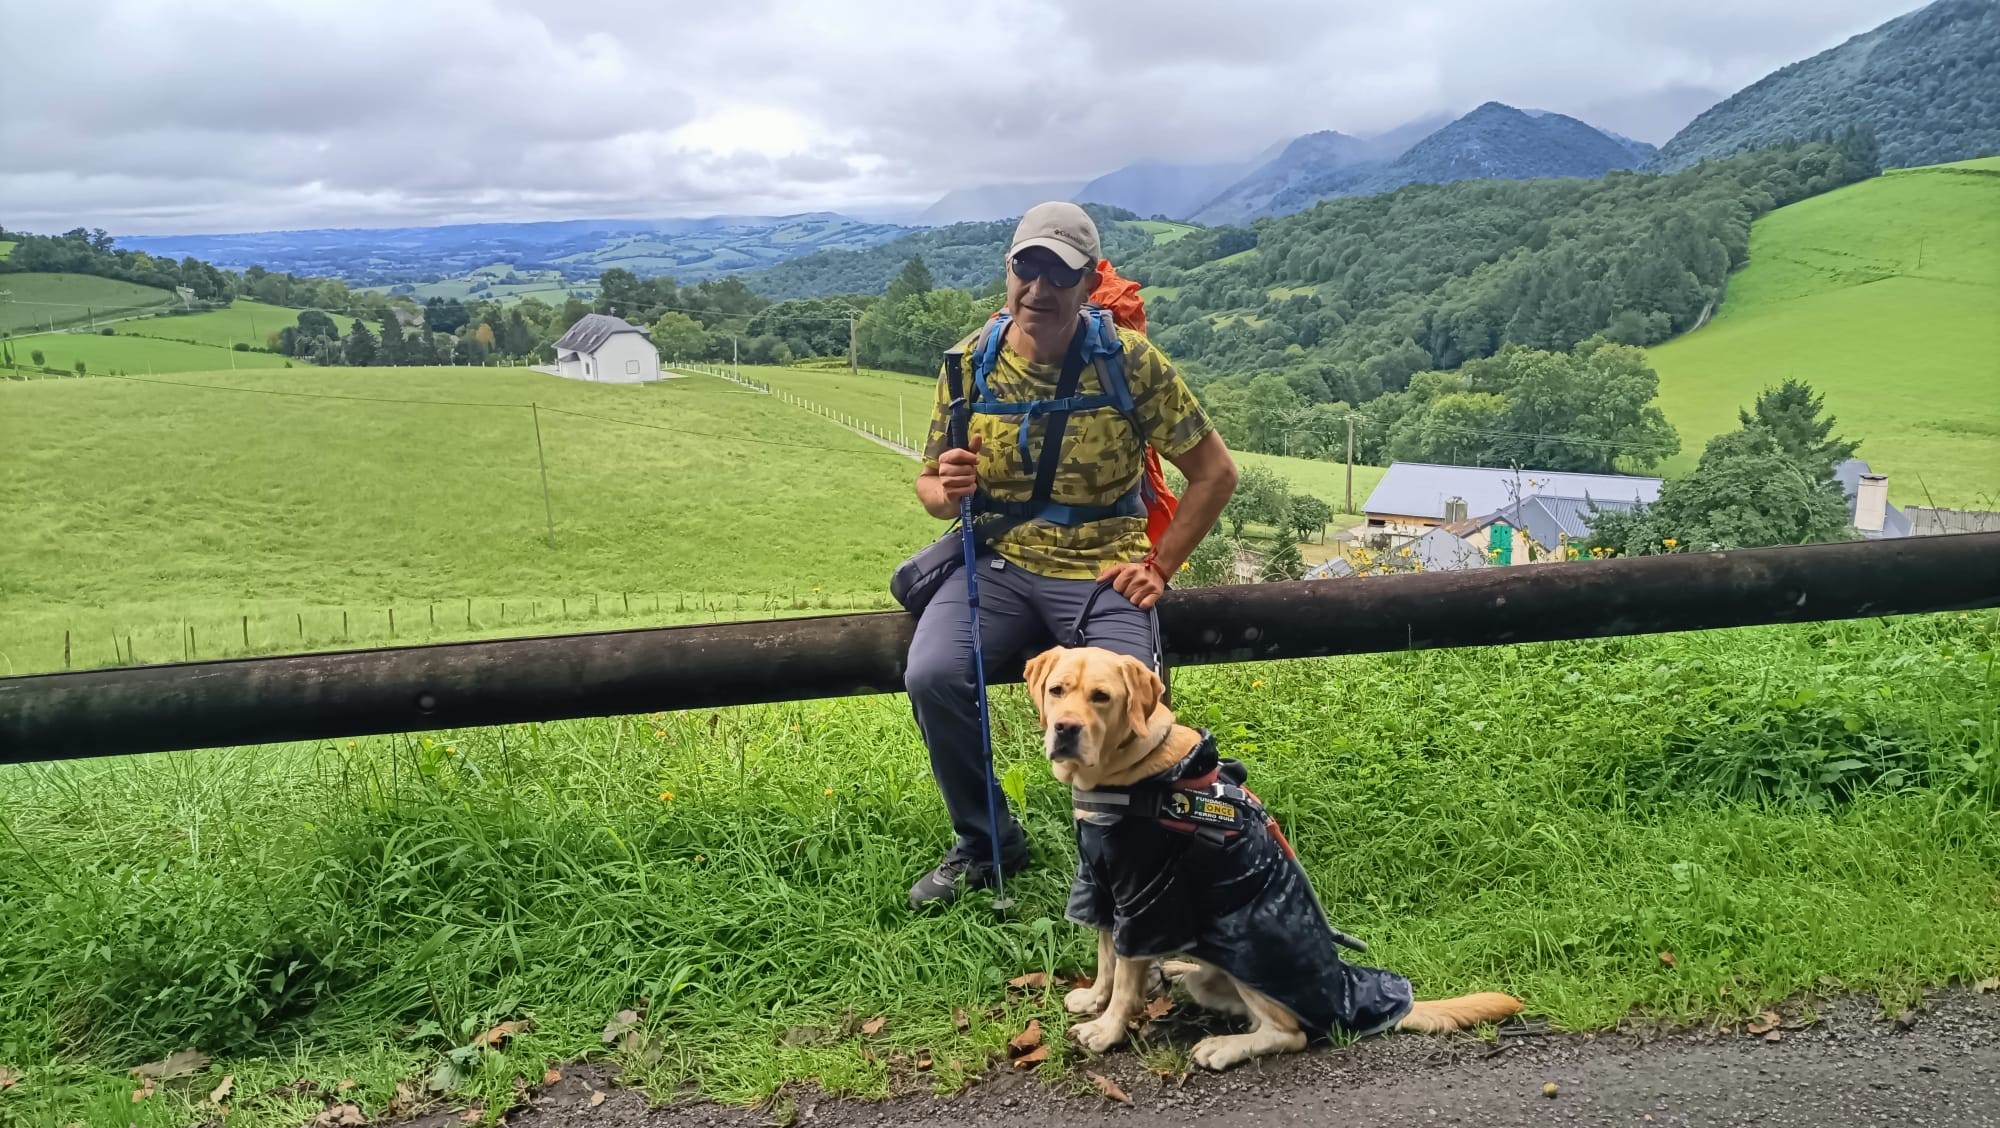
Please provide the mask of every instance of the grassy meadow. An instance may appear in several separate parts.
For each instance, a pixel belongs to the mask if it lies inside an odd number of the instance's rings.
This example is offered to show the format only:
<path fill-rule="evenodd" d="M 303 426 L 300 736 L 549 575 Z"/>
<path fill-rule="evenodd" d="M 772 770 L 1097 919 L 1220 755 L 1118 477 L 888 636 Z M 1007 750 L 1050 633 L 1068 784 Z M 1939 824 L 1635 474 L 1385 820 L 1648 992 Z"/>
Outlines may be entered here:
<path fill-rule="evenodd" d="M 886 604 L 886 578 L 896 562 L 939 530 L 910 497 L 911 462 L 834 426 L 712 377 L 624 387 L 563 380 L 528 370 L 448 368 L 315 369 L 176 374 L 176 384 L 93 378 L 0 384 L 0 417 L 13 455 L 0 462 L 0 495 L 12 526 L 0 551 L 0 672 L 61 669 L 63 632 L 72 631 L 73 665 L 111 665 L 113 641 L 127 637 L 138 661 L 180 660 L 188 625 L 200 656 L 386 640 L 393 606 L 401 639 L 531 632 L 563 623 L 600 626 Z M 549 548 L 532 404 L 538 402 L 557 546 Z"/>
<path fill-rule="evenodd" d="M 298 324 L 299 310 L 239 298 L 226 308 L 189 315 L 156 317 L 120 324 L 119 334 L 145 337 L 229 349 L 240 343 L 258 350 L 267 349 L 269 336 L 284 328 Z M 344 315 L 329 315 L 343 335 L 351 331 L 354 318 Z"/>
<path fill-rule="evenodd" d="M 49 333 L 13 338 L 9 344 L 24 377 L 35 378 L 35 374 L 26 371 L 36 350 L 44 354 L 44 367 L 71 371 L 80 359 L 90 374 L 118 373 L 135 376 L 260 369 L 307 368 L 310 362 L 267 352 L 240 352 L 224 347 L 139 335 L 128 328 L 145 322 L 127 322 L 117 325 L 113 336 L 80 331 Z"/>
<path fill-rule="evenodd" d="M 0 333 L 16 335 L 42 329 L 104 323 L 144 311 L 160 309 L 180 301 L 171 291 L 88 275 L 39 273 L 22 273 L 0 276 L 0 289 L 8 295 L 0 298 Z"/>
<path fill-rule="evenodd" d="M 1949 165 L 1896 171 L 1776 210 L 1753 225 L 1747 265 L 1731 278 L 1726 299 L 1706 326 L 1648 351 L 1660 378 L 1660 404 L 1683 438 L 1683 453 L 1665 467 L 1670 474 L 1690 470 L 1708 437 L 1736 427 L 1736 414 L 1766 386 L 1799 377 L 1821 392 L 1841 434 L 1862 440 L 1859 455 L 1887 477 L 1895 502 L 1990 508 L 2000 504 L 2000 394 L 1995 394 L 1995 360 L 2000 354 L 2000 157 Z"/>
<path fill-rule="evenodd" d="M 582 1055 L 613 1057 L 651 1091 L 757 1101 L 802 1078 L 839 1093 L 952 1088 L 983 1072 L 1031 1017 L 1050 1030 L 1049 1080 L 1082 1063 L 1063 1043 L 1060 992 L 1009 992 L 1009 977 L 1088 968 L 1090 940 L 1060 919 L 1071 862 L 1066 796 L 1047 774 L 1022 693 L 997 691 L 996 747 L 1042 864 L 1010 885 L 1020 907 L 999 922 L 978 897 L 948 913 L 913 918 L 902 905 L 907 882 L 947 844 L 942 811 L 904 702 L 884 697 L 0 769 L 9 800 L 0 821 L 0 1057 L 23 1081 L 0 1095 L 0 1123 L 184 1128 L 224 1073 L 242 1094 L 353 1079 L 352 1099 L 376 1118 L 404 1084 L 453 1108 L 483 1101 L 489 1123 L 510 1101 L 515 1078 Z M 1601 1028 L 1637 1015 L 1722 1025 L 1784 999 L 1839 990 L 1874 992 L 1894 1012 L 1929 985 L 2000 971 L 2000 746 L 1993 665 L 2000 620 L 1990 614 L 1182 670 L 1175 683 L 1184 719 L 1216 730 L 1283 821 L 1332 917 L 1429 994 L 1505 988 L 1562 1028 Z M 192 1044 L 216 1057 L 206 1072 L 135 1103 L 125 1068 Z M 230 1126 L 296 1126 L 320 1108 L 317 1096 L 283 1092 L 233 1112 Z M 1193 1034 L 1171 1023 L 1135 1049 L 1157 1068 L 1180 1069 Z M 614 1013 L 646 1002 L 640 1037 L 608 1048 L 598 1034 Z M 536 1026 L 501 1049 L 469 1048 L 481 1030 L 531 1016 Z M 878 1038 L 853 1033 L 870 1016 L 886 1020 Z"/>

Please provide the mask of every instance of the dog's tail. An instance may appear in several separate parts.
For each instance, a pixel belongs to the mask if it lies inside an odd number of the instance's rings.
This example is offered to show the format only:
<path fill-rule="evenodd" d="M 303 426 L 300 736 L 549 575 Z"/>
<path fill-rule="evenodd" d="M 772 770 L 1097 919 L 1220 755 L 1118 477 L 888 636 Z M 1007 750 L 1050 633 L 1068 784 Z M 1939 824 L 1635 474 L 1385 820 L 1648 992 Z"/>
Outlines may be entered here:
<path fill-rule="evenodd" d="M 1521 1001 L 1504 993 L 1486 992 L 1465 995 L 1448 999 L 1416 1002 L 1409 1013 L 1399 1022 L 1397 1029 L 1405 1031 L 1436 1033 L 1468 1028 L 1483 1022 L 1499 1022 L 1518 1013 L 1524 1008 Z"/>

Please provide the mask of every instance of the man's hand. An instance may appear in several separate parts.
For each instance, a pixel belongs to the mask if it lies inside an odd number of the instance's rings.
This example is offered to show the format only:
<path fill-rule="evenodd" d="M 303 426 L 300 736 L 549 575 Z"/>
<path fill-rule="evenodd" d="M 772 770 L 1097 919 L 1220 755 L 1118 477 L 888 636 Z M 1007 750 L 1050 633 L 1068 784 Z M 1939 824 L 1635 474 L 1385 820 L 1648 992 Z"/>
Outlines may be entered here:
<path fill-rule="evenodd" d="M 1142 610 L 1151 608 L 1166 590 L 1166 581 L 1149 563 L 1139 562 L 1107 566 L 1099 575 L 1099 583 L 1109 581 L 1112 588 Z"/>
<path fill-rule="evenodd" d="M 964 497 L 974 493 L 977 488 L 978 457 L 981 447 L 981 435 L 974 434 L 969 438 L 969 448 L 956 448 L 944 451 L 939 457 L 937 476 L 943 489 L 943 497 L 954 506 Z"/>

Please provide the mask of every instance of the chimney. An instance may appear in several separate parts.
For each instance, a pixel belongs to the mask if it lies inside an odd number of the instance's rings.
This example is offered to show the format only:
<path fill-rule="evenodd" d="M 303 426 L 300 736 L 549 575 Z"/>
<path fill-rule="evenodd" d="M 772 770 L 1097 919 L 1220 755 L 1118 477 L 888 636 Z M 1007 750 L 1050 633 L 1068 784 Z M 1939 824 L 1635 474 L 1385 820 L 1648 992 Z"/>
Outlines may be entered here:
<path fill-rule="evenodd" d="M 1887 475 L 1871 473 L 1860 474 L 1856 492 L 1853 524 L 1856 529 L 1865 533 L 1880 533 L 1885 527 L 1887 500 Z"/>
<path fill-rule="evenodd" d="M 1449 524 L 1466 520 L 1468 515 L 1468 504 L 1463 498 L 1453 497 L 1446 500 L 1444 508 L 1444 522 Z"/>

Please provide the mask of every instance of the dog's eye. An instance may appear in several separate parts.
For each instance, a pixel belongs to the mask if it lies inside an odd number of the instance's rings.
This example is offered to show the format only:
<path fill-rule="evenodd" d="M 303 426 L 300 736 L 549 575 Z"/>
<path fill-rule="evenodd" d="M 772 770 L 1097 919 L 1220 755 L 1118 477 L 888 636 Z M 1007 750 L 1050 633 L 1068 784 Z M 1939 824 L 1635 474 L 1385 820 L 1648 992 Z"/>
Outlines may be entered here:
<path fill-rule="evenodd" d="M 1047 687 L 1046 694 L 1051 697 L 1061 697 L 1064 691 L 1062 686 L 1058 684 L 1052 684 Z"/>
<path fill-rule="evenodd" d="M 1090 695 L 1090 700 L 1095 703 L 1107 703 L 1110 699 L 1110 695 L 1105 691 L 1100 689 L 1098 690 L 1093 690 Z"/>

